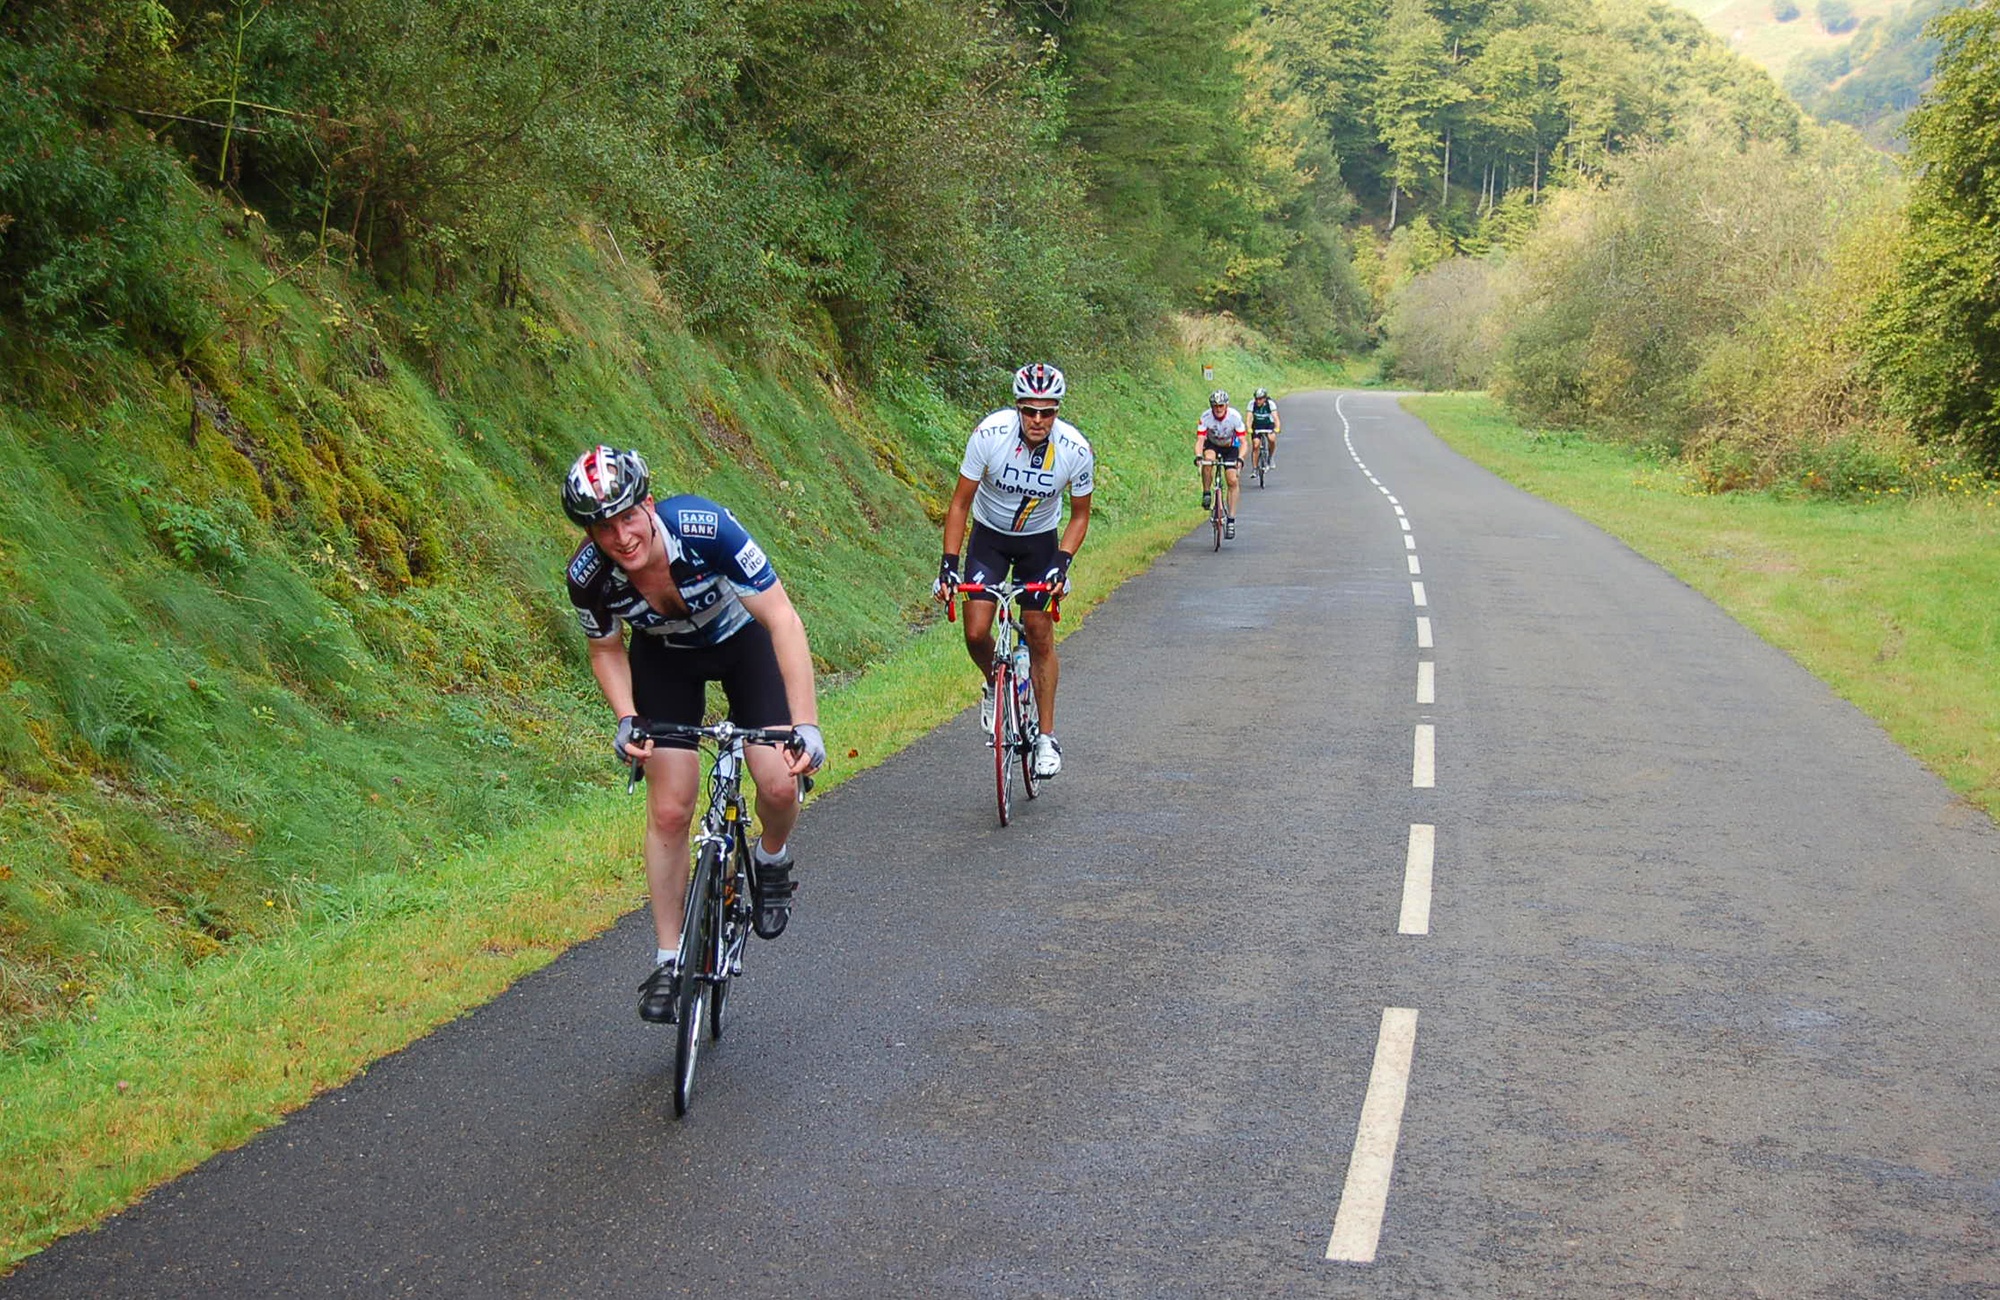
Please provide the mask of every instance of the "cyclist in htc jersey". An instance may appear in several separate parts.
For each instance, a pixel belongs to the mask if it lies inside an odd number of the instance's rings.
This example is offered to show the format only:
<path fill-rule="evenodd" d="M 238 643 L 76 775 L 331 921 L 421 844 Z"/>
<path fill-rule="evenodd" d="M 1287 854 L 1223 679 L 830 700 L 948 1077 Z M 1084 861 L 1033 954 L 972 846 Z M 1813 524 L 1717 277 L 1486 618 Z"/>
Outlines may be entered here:
<path fill-rule="evenodd" d="M 1015 405 L 992 413 L 977 426 L 968 441 L 957 486 L 945 516 L 942 560 L 933 596 L 947 600 L 960 580 L 960 552 L 970 517 L 971 531 L 965 558 L 965 582 L 1000 582 L 1011 572 L 1020 582 L 1045 582 L 1066 591 L 1068 567 L 1088 532 L 1095 456 L 1086 438 L 1056 414 L 1067 389 L 1064 374 L 1051 364 L 1035 363 L 1022 367 L 1014 376 Z M 1061 751 L 1053 730 L 1059 670 L 1048 594 L 1022 597 L 1023 631 L 1030 647 L 1040 726 L 1033 757 L 1036 775 L 1046 780 L 1062 771 Z M 972 594 L 965 604 L 964 631 L 967 650 L 986 681 L 981 704 L 982 727 L 991 733 L 995 705 L 993 680 L 995 597 Z M 1057 541 L 1064 490 L 1070 498 L 1070 519 Z"/>
<path fill-rule="evenodd" d="M 648 817 L 643 849 L 657 943 L 653 969 L 640 987 L 639 1014 L 648 1021 L 669 1021 L 674 1013 L 690 826 L 698 794 L 699 758 L 692 742 L 633 741 L 638 719 L 701 724 L 707 681 L 722 683 L 732 721 L 745 727 L 792 727 L 798 743 L 782 752 L 760 746 L 747 749 L 762 834 L 753 851 L 754 929 L 764 939 L 777 938 L 788 922 L 795 887 L 788 838 L 798 815 L 796 777 L 822 766 L 826 751 L 817 721 L 812 662 L 806 631 L 766 554 L 726 508 L 692 494 L 655 502 L 646 465 L 638 453 L 597 446 L 581 454 L 568 473 L 563 492 L 564 512 L 588 534 L 568 567 L 568 593 L 588 642 L 590 667 L 618 722 L 613 748 L 620 761 L 644 760 Z M 620 624 L 632 628 L 628 651 Z"/>
<path fill-rule="evenodd" d="M 1281 427 L 1275 400 L 1271 399 L 1266 388 L 1257 387 L 1248 413 L 1253 442 L 1262 441 L 1268 445 L 1267 464 L 1274 467 L 1276 446 Z"/>
<path fill-rule="evenodd" d="M 1210 394 L 1210 407 L 1199 416 L 1195 432 L 1195 456 L 1203 461 L 1202 473 L 1203 479 L 1202 509 L 1210 509 L 1215 465 L 1224 467 L 1228 495 L 1225 537 L 1235 537 L 1235 518 L 1240 499 L 1239 467 L 1242 459 L 1245 425 L 1242 415 L 1230 406 L 1227 391 L 1218 389 Z"/>

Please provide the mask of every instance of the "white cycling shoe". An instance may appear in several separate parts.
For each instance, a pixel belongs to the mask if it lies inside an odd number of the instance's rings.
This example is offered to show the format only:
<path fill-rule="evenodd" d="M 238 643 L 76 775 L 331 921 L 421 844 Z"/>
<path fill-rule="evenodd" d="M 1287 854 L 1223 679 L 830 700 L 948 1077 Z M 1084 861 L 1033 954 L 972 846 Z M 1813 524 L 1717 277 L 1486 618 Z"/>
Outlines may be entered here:
<path fill-rule="evenodd" d="M 1046 780 L 1059 775 L 1062 769 L 1062 759 L 1059 745 L 1053 735 L 1045 733 L 1038 736 L 1034 742 L 1033 765 L 1036 778 Z"/>
<path fill-rule="evenodd" d="M 990 736 L 994 726 L 996 707 L 996 685 L 990 678 L 984 685 L 980 702 L 980 721 L 982 732 Z"/>

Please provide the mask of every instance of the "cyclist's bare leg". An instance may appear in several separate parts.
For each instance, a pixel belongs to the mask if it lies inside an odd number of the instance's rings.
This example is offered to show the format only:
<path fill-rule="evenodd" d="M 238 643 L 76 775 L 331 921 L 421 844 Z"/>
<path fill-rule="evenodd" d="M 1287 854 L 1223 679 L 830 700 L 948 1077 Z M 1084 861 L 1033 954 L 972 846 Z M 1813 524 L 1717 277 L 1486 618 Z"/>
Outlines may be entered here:
<path fill-rule="evenodd" d="M 1031 652 L 1031 674 L 1037 698 L 1038 726 L 1043 733 L 1054 733 L 1055 700 L 1059 676 L 1059 665 L 1055 642 L 1053 619 L 1047 612 L 1028 610 L 1023 612 L 1023 631 Z"/>
<path fill-rule="evenodd" d="M 991 681 L 995 648 L 992 629 L 997 607 L 997 602 L 967 599 L 964 604 L 962 613 L 966 647 L 971 658 L 982 674 L 982 681 Z"/>
<path fill-rule="evenodd" d="M 1229 493 L 1229 504 L 1228 511 L 1229 517 L 1234 518 L 1237 513 L 1241 489 L 1239 468 L 1231 467 L 1225 470 L 1226 479 Z"/>
<path fill-rule="evenodd" d="M 745 751 L 747 764 L 756 788 L 755 807 L 761 830 L 761 843 L 767 855 L 774 859 L 780 856 L 798 817 L 797 780 L 788 770 L 783 751 L 769 746 L 747 746 Z"/>
<path fill-rule="evenodd" d="M 647 825 L 644 840 L 644 860 L 658 947 L 671 952 L 678 947 L 684 918 L 685 888 L 689 867 L 689 832 L 699 788 L 699 757 L 695 751 L 683 749 L 656 749 L 646 763 Z"/>
<path fill-rule="evenodd" d="M 1208 496 L 1213 488 L 1214 469 L 1216 464 L 1216 458 L 1214 453 L 1210 451 L 1204 451 L 1202 458 L 1202 477 L 1204 497 Z"/>

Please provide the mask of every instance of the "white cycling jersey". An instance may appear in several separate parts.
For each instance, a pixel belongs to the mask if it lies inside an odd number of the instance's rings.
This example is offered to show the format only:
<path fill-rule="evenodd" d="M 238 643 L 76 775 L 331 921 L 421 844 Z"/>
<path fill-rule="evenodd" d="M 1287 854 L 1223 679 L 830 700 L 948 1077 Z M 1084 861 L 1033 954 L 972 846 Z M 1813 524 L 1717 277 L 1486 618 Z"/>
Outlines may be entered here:
<path fill-rule="evenodd" d="M 992 413 L 982 421 L 969 438 L 961 468 L 962 477 L 978 482 L 972 509 L 972 518 L 989 529 L 1020 536 L 1054 530 L 1060 521 L 1062 492 L 1066 486 L 1072 499 L 1092 494 L 1095 456 L 1087 439 L 1073 426 L 1058 418 L 1048 439 L 1032 450 L 1021 437 L 1018 413 L 1010 407 Z"/>
<path fill-rule="evenodd" d="M 1225 416 L 1219 420 L 1214 416 L 1212 408 L 1204 409 L 1199 417 L 1198 428 L 1208 442 L 1218 447 L 1235 444 L 1247 429 L 1241 413 L 1232 406 L 1226 409 Z"/>

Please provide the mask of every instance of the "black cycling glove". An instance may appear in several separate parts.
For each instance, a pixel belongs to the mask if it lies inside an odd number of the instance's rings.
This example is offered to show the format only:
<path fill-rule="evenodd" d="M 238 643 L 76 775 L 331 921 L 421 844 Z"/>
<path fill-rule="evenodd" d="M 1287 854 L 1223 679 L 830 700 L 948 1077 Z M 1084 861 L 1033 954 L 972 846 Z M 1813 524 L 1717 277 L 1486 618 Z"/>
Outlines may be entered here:
<path fill-rule="evenodd" d="M 934 599 L 943 600 L 954 594 L 960 581 L 959 570 L 959 556 L 947 552 L 942 558 L 933 591 Z"/>
<path fill-rule="evenodd" d="M 1054 561 L 1044 576 L 1042 581 L 1050 586 L 1054 595 L 1066 594 L 1068 589 L 1067 574 L 1073 559 L 1073 554 L 1058 549 L 1054 555 Z"/>

